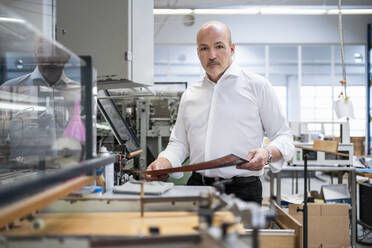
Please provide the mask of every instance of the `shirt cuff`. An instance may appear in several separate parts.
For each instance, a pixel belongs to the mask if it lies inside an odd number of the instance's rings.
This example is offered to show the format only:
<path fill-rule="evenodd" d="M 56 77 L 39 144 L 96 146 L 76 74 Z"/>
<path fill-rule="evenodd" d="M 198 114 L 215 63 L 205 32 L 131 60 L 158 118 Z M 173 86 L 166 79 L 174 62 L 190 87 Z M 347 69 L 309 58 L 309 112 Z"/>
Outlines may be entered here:
<path fill-rule="evenodd" d="M 272 146 L 278 149 L 280 152 L 282 156 L 282 158 L 277 161 L 273 162 L 270 163 L 271 172 L 276 173 L 280 172 L 284 165 L 285 166 L 287 162 L 288 160 L 289 162 L 292 158 L 294 153 L 294 147 L 292 143 L 290 146 L 284 146 L 279 143 L 281 142 L 277 142 L 273 141 L 267 146 Z"/>
<path fill-rule="evenodd" d="M 272 173 L 276 173 L 280 172 L 283 167 L 286 163 L 286 162 L 282 157 L 280 160 L 273 162 L 272 161 L 269 165 L 272 172 Z"/>
<path fill-rule="evenodd" d="M 166 158 L 171 164 L 173 168 L 179 167 L 183 166 L 180 164 L 183 162 L 179 162 L 179 159 L 178 159 L 173 155 L 164 151 L 158 155 L 158 158 L 163 157 L 161 158 Z M 178 179 L 183 177 L 183 172 L 177 172 L 175 173 L 170 173 L 169 175 L 171 178 Z"/>

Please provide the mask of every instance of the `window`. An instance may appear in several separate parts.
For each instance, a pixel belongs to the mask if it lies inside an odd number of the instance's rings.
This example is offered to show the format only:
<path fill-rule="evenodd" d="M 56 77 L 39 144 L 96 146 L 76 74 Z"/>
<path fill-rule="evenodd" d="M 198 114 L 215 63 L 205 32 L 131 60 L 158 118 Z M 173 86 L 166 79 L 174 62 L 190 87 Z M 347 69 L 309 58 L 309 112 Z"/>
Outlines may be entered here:
<path fill-rule="evenodd" d="M 197 81 L 203 75 L 203 71 L 198 59 L 195 45 L 156 45 L 154 51 L 154 82 L 188 82 L 189 85 Z"/>
<path fill-rule="evenodd" d="M 338 119 L 333 110 L 333 101 L 337 100 L 339 95 L 343 90 L 339 82 L 342 78 L 342 68 L 340 50 L 340 46 L 302 46 L 302 76 L 301 99 L 301 121 L 346 121 L 346 118 Z M 365 74 L 364 69 L 364 46 L 345 46 L 344 49 L 346 73 L 347 77 L 347 95 L 352 100 L 355 118 L 350 118 L 350 136 L 364 136 L 366 124 L 366 92 L 364 84 L 364 78 Z M 326 130 L 327 135 L 339 136 L 339 130 L 335 128 Z"/>
<path fill-rule="evenodd" d="M 340 51 L 340 47 L 335 45 L 262 45 L 237 44 L 233 59 L 239 66 L 249 71 L 268 77 L 276 92 L 284 114 L 289 121 L 327 121 L 334 122 L 346 120 L 338 120 L 333 110 L 333 104 L 342 90 L 339 83 L 342 78 L 342 71 Z M 190 85 L 201 78 L 204 73 L 198 58 L 195 44 L 187 45 L 155 45 L 155 82 L 186 82 Z M 348 85 L 346 91 L 354 106 L 355 119 L 350 119 L 351 136 L 364 136 L 366 124 L 366 93 L 364 80 L 365 76 L 365 46 L 359 45 L 345 45 L 345 61 Z M 339 128 L 325 125 L 326 135 L 339 136 Z"/>
<path fill-rule="evenodd" d="M 274 88 L 279 101 L 283 115 L 286 117 L 287 117 L 287 87 L 283 86 L 273 86 Z"/>

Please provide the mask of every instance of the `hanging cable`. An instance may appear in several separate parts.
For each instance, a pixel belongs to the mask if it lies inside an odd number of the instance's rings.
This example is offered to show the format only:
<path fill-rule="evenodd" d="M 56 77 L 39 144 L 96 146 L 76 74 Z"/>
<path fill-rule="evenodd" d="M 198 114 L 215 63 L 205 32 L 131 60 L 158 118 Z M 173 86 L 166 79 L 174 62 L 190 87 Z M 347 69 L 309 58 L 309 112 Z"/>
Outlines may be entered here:
<path fill-rule="evenodd" d="M 340 40 L 341 55 L 342 69 L 342 73 L 343 79 L 341 82 L 341 83 L 344 87 L 344 93 L 345 101 L 349 100 L 348 99 L 347 95 L 346 76 L 346 72 L 344 60 L 344 40 L 343 33 L 342 20 L 341 5 L 342 0 L 339 0 L 338 3 L 338 11 L 339 9 L 338 16 L 338 24 Z"/>

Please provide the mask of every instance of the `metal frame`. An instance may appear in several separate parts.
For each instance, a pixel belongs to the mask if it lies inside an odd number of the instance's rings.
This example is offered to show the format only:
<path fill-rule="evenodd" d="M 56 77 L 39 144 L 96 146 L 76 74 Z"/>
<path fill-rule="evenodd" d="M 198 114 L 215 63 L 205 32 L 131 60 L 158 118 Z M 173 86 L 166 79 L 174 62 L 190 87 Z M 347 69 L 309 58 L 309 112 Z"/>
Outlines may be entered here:
<path fill-rule="evenodd" d="M 127 130 L 130 137 L 129 137 L 136 147 L 136 149 L 134 150 L 129 150 L 127 146 L 126 147 L 127 152 L 130 153 L 140 150 L 140 145 L 137 137 L 126 121 L 123 117 L 114 101 L 110 98 L 105 99 L 99 98 L 97 101 L 99 110 L 100 110 L 103 115 L 105 119 L 109 124 L 112 131 L 116 139 L 120 145 L 125 145 L 126 140 L 124 139 L 123 134 L 120 134 L 113 122 L 107 111 L 105 109 L 101 101 L 108 101 L 110 104 L 112 108 L 117 114 L 120 118 L 126 129 Z M 104 94 L 108 97 L 110 97 L 110 92 L 109 94 L 108 90 L 103 90 Z"/>
<path fill-rule="evenodd" d="M 356 189 L 356 171 L 354 167 L 329 167 L 323 166 L 325 167 L 308 167 L 306 171 L 312 171 L 335 172 L 348 172 L 349 174 L 348 181 L 351 193 L 351 207 L 352 205 L 351 212 L 351 243 L 352 247 L 355 247 L 356 241 L 357 227 L 356 223 L 357 217 L 357 203 L 356 198 L 357 194 Z M 274 179 L 275 175 L 277 178 L 276 185 L 277 183 L 276 197 L 276 201 L 280 206 L 281 198 L 281 188 L 280 190 L 281 181 L 280 172 L 275 174 L 270 172 L 270 199 L 274 199 Z M 302 167 L 286 167 L 281 170 L 284 171 L 302 171 L 305 169 Z"/>
<path fill-rule="evenodd" d="M 81 66 L 81 83 L 84 87 L 84 91 L 82 91 L 82 99 L 84 99 L 85 113 L 85 130 L 86 134 L 85 153 L 85 159 L 93 159 L 95 141 L 92 139 L 95 138 L 93 130 L 93 110 L 94 112 L 93 103 L 93 87 L 92 64 L 92 58 L 89 56 L 79 56 L 85 63 L 85 65 Z"/>
<path fill-rule="evenodd" d="M 29 180 L 12 184 L 6 185 L 0 188 L 0 207 L 33 195 L 59 183 L 65 182 L 65 181 L 70 179 L 84 174 L 88 175 L 92 175 L 94 170 L 107 165 L 116 162 L 118 156 L 114 155 L 108 156 L 92 159 L 81 162 L 80 164 L 72 165 L 66 168 L 57 170 L 52 172 L 48 172 L 37 177 Z"/>
<path fill-rule="evenodd" d="M 154 86 L 159 85 L 184 85 L 185 87 L 185 91 L 187 88 L 187 82 L 154 82 Z"/>

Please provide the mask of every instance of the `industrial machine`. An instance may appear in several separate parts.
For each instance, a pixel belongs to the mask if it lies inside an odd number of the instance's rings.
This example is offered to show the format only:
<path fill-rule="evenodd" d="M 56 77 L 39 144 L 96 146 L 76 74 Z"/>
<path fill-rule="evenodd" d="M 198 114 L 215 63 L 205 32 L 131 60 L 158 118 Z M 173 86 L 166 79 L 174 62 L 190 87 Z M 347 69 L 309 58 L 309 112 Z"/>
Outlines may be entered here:
<path fill-rule="evenodd" d="M 293 136 L 295 141 L 302 143 L 310 143 L 314 140 L 334 138 L 334 137 L 338 137 L 340 143 L 350 143 L 350 124 L 347 122 L 341 122 L 319 121 L 306 121 L 302 122 L 289 122 L 289 125 L 292 131 Z"/>
<path fill-rule="evenodd" d="M 274 217 L 273 210 L 239 200 L 233 196 L 206 186 L 176 186 L 164 195 L 148 196 L 143 193 L 134 195 L 116 194 L 109 190 L 103 193 L 103 186 L 97 186 L 97 171 L 118 162 L 118 184 L 122 183 L 123 170 L 132 167 L 144 168 L 150 159 L 149 154 L 155 157 L 164 146 L 176 119 L 181 92 L 152 93 L 142 89 L 99 92 L 99 108 L 102 112 L 101 121 L 106 120 L 110 126 L 100 125 L 98 131 L 98 148 L 105 146 L 112 152 L 120 154 L 97 156 L 95 149 L 96 112 L 95 79 L 90 57 L 79 57 L 57 43 L 53 43 L 52 51 L 57 47 L 70 56 L 63 69 L 59 63 L 50 65 L 46 62 L 40 66 L 48 65 L 50 70 L 57 69 L 73 80 L 66 80 L 72 87 L 62 83 L 56 88 L 33 79 L 26 85 L 1 85 L 0 104 L 0 180 L 0 247 L 113 247 L 117 246 L 138 247 L 148 246 L 157 247 L 260 247 L 261 233 L 273 234 L 273 230 L 263 231 L 268 220 Z M 0 24 L 0 62 L 0 84 L 19 76 L 21 82 L 29 76 L 32 71 L 10 69 L 8 61 L 14 61 L 9 54 L 25 52 L 31 57 L 35 48 L 33 42 L 41 34 L 23 20 L 17 18 L 0 6 L 1 19 Z M 294 246 L 300 231 L 289 230 L 285 231 L 279 230 L 274 235 L 287 247 Z M 144 150 L 138 164 L 134 164 L 134 153 Z M 55 59 L 59 53 L 54 53 L 46 59 Z M 17 59 L 17 64 L 21 69 L 23 60 Z"/>
<path fill-rule="evenodd" d="M 338 148 L 338 152 L 346 154 L 350 156 L 341 156 L 322 152 L 310 151 L 304 151 L 300 148 L 296 148 L 295 152 L 295 156 L 292 161 L 292 165 L 304 165 L 304 156 L 306 153 L 308 160 L 308 165 L 321 166 L 332 166 L 336 165 L 349 166 L 353 164 L 353 153 L 354 155 L 353 145 L 350 141 L 350 127 L 348 122 L 290 122 L 290 126 L 294 135 L 295 145 L 311 148 L 313 144 L 313 140 L 323 140 L 330 139 L 339 141 Z M 338 131 L 339 135 L 335 135 Z"/>
<path fill-rule="evenodd" d="M 338 153 L 344 153 L 350 156 L 343 156 L 317 151 L 305 151 L 300 148 L 295 147 L 295 156 L 293 160 L 293 164 L 298 165 L 304 165 L 304 155 L 306 154 L 308 158 L 308 165 L 324 166 L 341 165 L 345 166 L 349 166 L 353 164 L 353 144 L 339 144 L 338 149 Z M 313 144 L 305 143 L 296 143 L 296 145 L 311 148 Z"/>
<path fill-rule="evenodd" d="M 111 128 L 113 132 L 115 139 L 113 139 L 112 135 L 102 128 L 98 128 L 98 146 L 102 145 L 108 147 L 112 151 L 120 153 L 124 144 L 132 151 L 140 149 L 139 158 L 132 161 L 127 165 L 127 169 L 134 168 L 141 169 L 145 169 L 149 163 L 151 163 L 165 147 L 168 143 L 172 128 L 176 121 L 179 103 L 182 92 L 166 92 L 162 91 L 158 92 L 144 89 L 122 89 L 120 90 L 104 90 L 99 91 L 98 104 L 99 108 L 111 127 L 116 124 L 122 123 L 122 131 L 125 137 L 121 137 L 118 133 L 119 128 Z M 101 103 L 108 102 L 114 107 L 109 108 L 114 110 L 105 111 Z"/>

